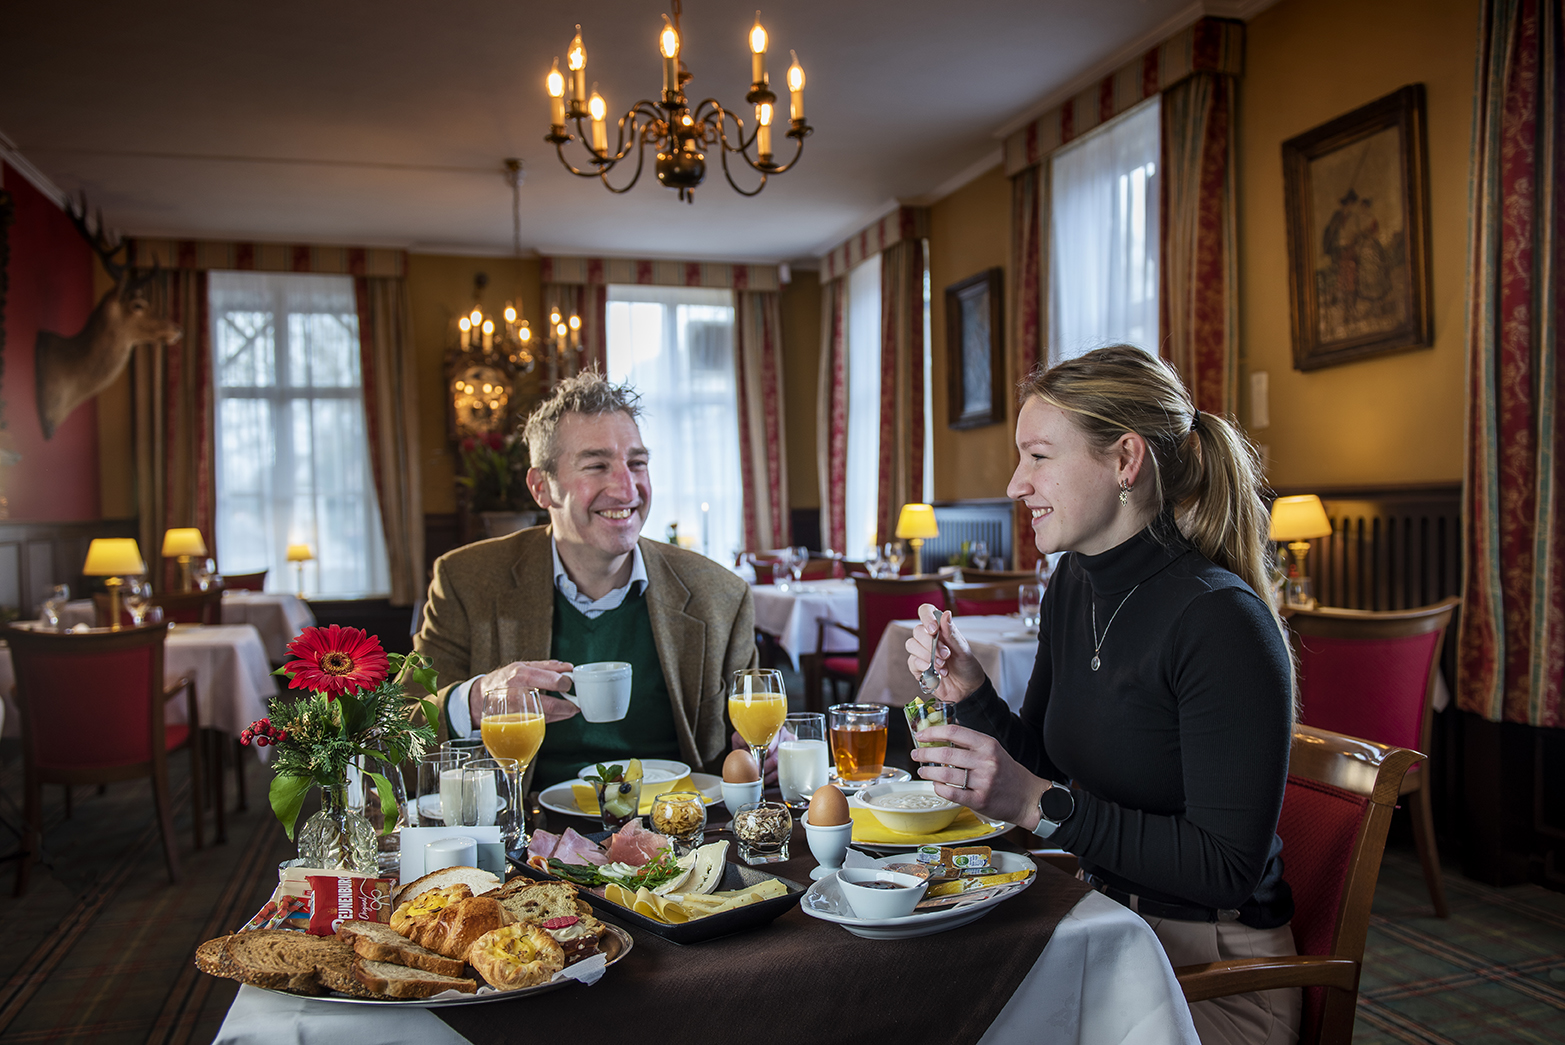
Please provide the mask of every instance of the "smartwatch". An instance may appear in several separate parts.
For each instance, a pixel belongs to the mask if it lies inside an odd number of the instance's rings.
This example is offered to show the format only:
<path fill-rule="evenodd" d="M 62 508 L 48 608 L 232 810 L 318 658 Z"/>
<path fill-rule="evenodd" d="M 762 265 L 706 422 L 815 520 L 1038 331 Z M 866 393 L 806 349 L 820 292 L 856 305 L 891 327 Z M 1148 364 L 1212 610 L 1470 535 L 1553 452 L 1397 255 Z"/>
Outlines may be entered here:
<path fill-rule="evenodd" d="M 1038 803 L 1039 822 L 1033 830 L 1034 835 L 1048 839 L 1073 814 L 1075 807 L 1073 793 L 1069 787 L 1052 783 L 1040 796 Z"/>

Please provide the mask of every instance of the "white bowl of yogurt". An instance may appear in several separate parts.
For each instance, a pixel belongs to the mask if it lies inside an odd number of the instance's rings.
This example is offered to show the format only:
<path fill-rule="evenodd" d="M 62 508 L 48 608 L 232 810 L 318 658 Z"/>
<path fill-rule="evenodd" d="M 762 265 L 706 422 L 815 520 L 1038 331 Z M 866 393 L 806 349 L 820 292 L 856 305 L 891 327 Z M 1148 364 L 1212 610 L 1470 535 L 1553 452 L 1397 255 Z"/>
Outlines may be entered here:
<path fill-rule="evenodd" d="M 869 809 L 882 824 L 890 830 L 913 835 L 930 834 L 943 830 L 954 820 L 963 807 L 935 794 L 933 782 L 919 780 L 883 784 L 865 789 L 858 797 L 863 806 Z"/>

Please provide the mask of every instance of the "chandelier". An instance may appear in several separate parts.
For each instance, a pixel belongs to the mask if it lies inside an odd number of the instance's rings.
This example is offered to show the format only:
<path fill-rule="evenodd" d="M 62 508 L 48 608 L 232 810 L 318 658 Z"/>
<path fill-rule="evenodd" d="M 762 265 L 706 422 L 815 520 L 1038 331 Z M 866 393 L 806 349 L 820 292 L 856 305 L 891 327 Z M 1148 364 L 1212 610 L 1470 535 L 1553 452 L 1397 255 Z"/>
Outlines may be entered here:
<path fill-rule="evenodd" d="M 458 346 L 461 351 L 483 356 L 491 360 L 500 357 L 522 372 L 531 372 L 534 366 L 534 357 L 532 351 L 532 332 L 527 321 L 523 319 L 512 301 L 506 301 L 503 312 L 503 327 L 483 312 L 479 300 L 488 282 L 487 274 L 480 272 L 474 277 L 474 304 L 470 312 L 458 318 Z"/>
<path fill-rule="evenodd" d="M 766 65 L 767 35 L 758 18 L 748 37 L 752 56 L 752 84 L 744 99 L 755 108 L 754 128 L 747 136 L 744 119 L 709 97 L 691 108 L 684 86 L 692 78 L 681 57 L 680 0 L 672 0 L 672 20 L 667 15 L 659 40 L 663 63 L 663 87 L 659 101 L 637 100 L 618 121 L 614 149 L 610 150 L 606 123 L 607 105 L 594 84 L 590 99 L 586 89 L 586 54 L 579 26 L 567 54 L 571 96 L 566 97 L 566 75 L 559 70 L 557 57 L 546 81 L 551 104 L 551 129 L 545 140 L 555 144 L 562 165 L 576 176 L 600 179 L 610 192 L 625 193 L 635 185 L 643 171 L 646 146 L 654 146 L 656 177 L 661 184 L 677 190 L 681 200 L 693 203 L 693 191 L 706 177 L 706 149 L 717 147 L 724 175 L 734 190 L 745 196 L 758 195 L 771 175 L 789 171 L 802 154 L 803 139 L 813 131 L 804 118 L 803 92 L 804 74 L 795 53 L 788 74 L 790 121 L 785 136 L 796 140 L 794 156 L 785 163 L 777 163 L 773 149 L 776 96 L 770 89 Z M 761 175 L 759 184 L 748 190 L 735 181 L 728 162 L 731 153 Z M 635 152 L 635 166 L 628 182 L 617 188 L 609 182 L 608 173 Z M 564 143 L 579 139 L 587 150 L 586 169 L 579 169 L 564 156 Z M 567 116 L 574 122 L 575 134 L 566 129 Z"/>

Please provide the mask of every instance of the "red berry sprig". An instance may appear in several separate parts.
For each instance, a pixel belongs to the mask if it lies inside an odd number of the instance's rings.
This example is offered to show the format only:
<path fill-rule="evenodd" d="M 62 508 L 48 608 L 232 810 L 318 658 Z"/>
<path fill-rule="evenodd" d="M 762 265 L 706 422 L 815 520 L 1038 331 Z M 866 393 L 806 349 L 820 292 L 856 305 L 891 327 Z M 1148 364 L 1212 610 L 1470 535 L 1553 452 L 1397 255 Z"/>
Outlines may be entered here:
<path fill-rule="evenodd" d="M 258 748 L 280 743 L 286 740 L 288 736 L 288 731 L 274 728 L 269 718 L 263 718 L 253 723 L 240 734 L 239 740 L 241 745 L 248 746 L 253 743 Z"/>

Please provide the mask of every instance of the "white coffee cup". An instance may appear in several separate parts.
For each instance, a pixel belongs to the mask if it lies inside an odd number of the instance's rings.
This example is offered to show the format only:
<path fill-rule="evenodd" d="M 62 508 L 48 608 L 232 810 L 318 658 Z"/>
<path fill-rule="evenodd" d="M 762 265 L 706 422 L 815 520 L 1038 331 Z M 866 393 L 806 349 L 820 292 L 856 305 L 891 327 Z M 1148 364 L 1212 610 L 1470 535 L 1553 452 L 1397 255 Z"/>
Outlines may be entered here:
<path fill-rule="evenodd" d="M 630 663 L 606 661 L 579 665 L 565 675 L 572 679 L 572 691 L 561 695 L 581 709 L 584 719 L 589 722 L 605 722 L 622 720 L 627 713 L 631 696 L 632 668 Z"/>

